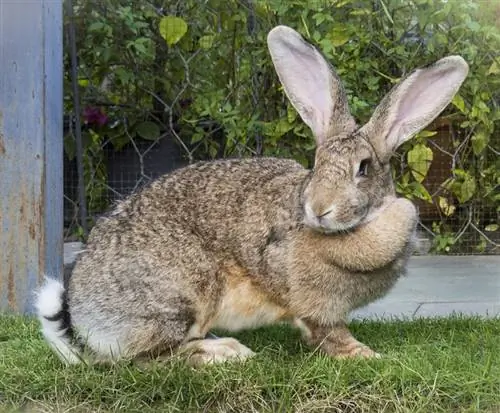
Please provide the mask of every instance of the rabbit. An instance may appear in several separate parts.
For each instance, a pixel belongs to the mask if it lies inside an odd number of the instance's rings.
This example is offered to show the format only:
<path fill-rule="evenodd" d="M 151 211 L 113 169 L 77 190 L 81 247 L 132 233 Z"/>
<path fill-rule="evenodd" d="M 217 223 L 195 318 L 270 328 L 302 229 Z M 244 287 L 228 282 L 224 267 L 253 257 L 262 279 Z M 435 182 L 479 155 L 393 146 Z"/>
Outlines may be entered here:
<path fill-rule="evenodd" d="M 306 343 L 335 358 L 379 357 L 378 353 L 354 338 L 345 322 L 350 311 L 384 296 L 405 271 L 417 222 L 417 210 L 409 200 L 396 197 L 389 163 L 394 150 L 435 119 L 449 103 L 468 74 L 468 64 L 459 56 L 448 56 L 407 76 L 386 95 L 367 123 L 359 127 L 349 111 L 346 94 L 338 76 L 319 51 L 294 30 L 286 26 L 277 26 L 268 33 L 267 41 L 272 61 L 288 98 L 313 134 L 317 145 L 314 168 L 309 171 L 293 160 L 272 158 L 228 159 L 196 163 L 162 176 L 124 200 L 96 223 L 89 236 L 86 250 L 79 256 L 67 287 L 49 277 L 39 291 L 36 303 L 44 337 L 65 363 L 163 359 L 178 354 L 194 365 L 247 359 L 255 353 L 234 338 L 208 336 L 212 329 L 235 331 L 276 323 L 291 323 L 300 329 Z"/>

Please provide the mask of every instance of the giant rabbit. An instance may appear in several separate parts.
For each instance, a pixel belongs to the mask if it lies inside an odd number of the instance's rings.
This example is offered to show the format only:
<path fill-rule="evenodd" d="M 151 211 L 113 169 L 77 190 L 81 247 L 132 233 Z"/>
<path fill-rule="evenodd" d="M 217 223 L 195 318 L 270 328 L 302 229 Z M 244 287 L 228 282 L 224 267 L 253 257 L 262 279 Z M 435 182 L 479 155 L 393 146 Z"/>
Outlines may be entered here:
<path fill-rule="evenodd" d="M 45 338 L 66 363 L 78 363 L 86 353 L 94 362 L 159 357 L 182 353 L 192 363 L 197 364 L 247 358 L 254 352 L 233 338 L 215 338 L 206 335 L 214 328 L 232 331 L 280 322 L 290 322 L 299 327 L 308 343 L 335 357 L 376 357 L 377 353 L 354 338 L 345 323 L 350 311 L 385 295 L 404 271 L 411 249 L 417 218 L 416 209 L 408 200 L 396 197 L 390 169 L 391 155 L 400 145 L 426 126 L 448 105 L 468 73 L 468 65 L 460 56 L 449 56 L 409 74 L 386 95 L 367 123 L 360 127 L 350 114 L 345 92 L 337 75 L 320 53 L 291 28 L 279 25 L 268 34 L 268 47 L 279 78 L 290 101 L 314 135 L 317 145 L 314 168 L 309 171 L 293 160 L 270 158 L 235 159 L 196 163 L 161 177 L 117 205 L 110 214 L 100 219 L 91 232 L 86 249 L 79 257 L 67 288 L 58 281 L 49 278 L 38 294 L 37 307 Z"/>

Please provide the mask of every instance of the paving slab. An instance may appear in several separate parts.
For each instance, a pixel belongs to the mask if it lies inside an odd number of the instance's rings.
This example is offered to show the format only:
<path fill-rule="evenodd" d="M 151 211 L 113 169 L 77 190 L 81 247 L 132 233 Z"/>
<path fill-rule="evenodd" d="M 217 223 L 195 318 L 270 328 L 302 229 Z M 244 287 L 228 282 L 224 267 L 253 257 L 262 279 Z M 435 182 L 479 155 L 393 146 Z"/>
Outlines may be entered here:
<path fill-rule="evenodd" d="M 355 311 L 351 316 L 351 318 L 360 319 L 390 319 L 394 318 L 401 319 L 411 319 L 414 317 L 422 303 L 417 301 L 398 301 L 385 298 L 385 299 L 377 301 Z"/>
<path fill-rule="evenodd" d="M 414 317 L 445 317 L 458 314 L 470 316 L 499 317 L 500 315 L 500 305 L 498 301 L 470 302 L 464 301 L 466 302 L 440 302 L 436 303 L 432 302 L 421 304 L 414 315 Z"/>
<path fill-rule="evenodd" d="M 410 259 L 407 275 L 399 280 L 391 292 L 383 298 L 352 313 L 351 318 L 360 319 L 371 319 L 429 317 L 442 317 L 454 314 L 477 315 L 485 317 L 500 317 L 500 256 L 415 256 Z"/>

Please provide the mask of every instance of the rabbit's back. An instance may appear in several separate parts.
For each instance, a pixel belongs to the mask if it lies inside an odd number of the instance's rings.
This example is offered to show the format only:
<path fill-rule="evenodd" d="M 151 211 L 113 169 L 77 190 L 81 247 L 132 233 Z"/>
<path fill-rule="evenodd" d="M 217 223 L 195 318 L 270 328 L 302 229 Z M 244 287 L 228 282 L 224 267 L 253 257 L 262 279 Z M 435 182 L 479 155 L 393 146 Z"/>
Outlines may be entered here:
<path fill-rule="evenodd" d="M 103 248 L 108 251 L 111 244 L 117 242 L 151 251 L 157 247 L 152 241 L 188 234 L 201 238 L 206 248 L 222 255 L 229 254 L 233 256 L 238 243 L 244 241 L 248 247 L 254 232 L 258 237 L 274 236 L 268 232 L 271 226 L 276 232 L 281 224 L 288 225 L 296 220 L 302 212 L 300 206 L 301 184 L 310 172 L 294 161 L 274 158 L 254 158 L 224 160 L 197 163 L 161 177 L 140 191 L 118 204 L 110 214 L 100 220 L 92 232 L 88 244 L 90 250 Z"/>

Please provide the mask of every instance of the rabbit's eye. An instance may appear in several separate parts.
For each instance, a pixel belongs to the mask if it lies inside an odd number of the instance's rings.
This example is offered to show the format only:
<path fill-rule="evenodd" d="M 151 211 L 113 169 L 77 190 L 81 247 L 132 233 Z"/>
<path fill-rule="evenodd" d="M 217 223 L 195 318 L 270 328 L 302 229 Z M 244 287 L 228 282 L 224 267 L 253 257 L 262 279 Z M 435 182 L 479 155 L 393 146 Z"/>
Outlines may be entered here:
<path fill-rule="evenodd" d="M 360 162 L 359 169 L 357 173 L 357 177 L 367 177 L 369 172 L 370 163 L 371 163 L 370 159 L 365 159 Z"/>

